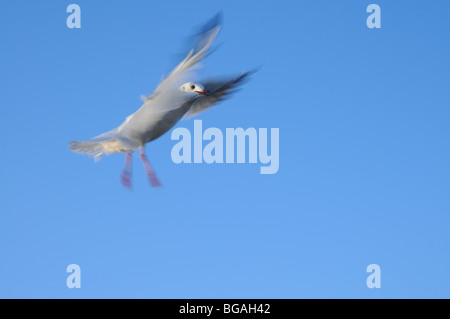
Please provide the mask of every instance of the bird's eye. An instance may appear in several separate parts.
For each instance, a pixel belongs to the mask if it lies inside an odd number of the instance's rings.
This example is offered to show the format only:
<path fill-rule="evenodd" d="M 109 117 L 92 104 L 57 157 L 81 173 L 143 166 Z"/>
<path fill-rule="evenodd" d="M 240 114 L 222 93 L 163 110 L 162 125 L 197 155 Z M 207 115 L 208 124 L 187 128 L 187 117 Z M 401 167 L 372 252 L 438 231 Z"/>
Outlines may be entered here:
<path fill-rule="evenodd" d="M 191 85 L 191 89 L 194 90 L 195 89 L 195 85 Z"/>

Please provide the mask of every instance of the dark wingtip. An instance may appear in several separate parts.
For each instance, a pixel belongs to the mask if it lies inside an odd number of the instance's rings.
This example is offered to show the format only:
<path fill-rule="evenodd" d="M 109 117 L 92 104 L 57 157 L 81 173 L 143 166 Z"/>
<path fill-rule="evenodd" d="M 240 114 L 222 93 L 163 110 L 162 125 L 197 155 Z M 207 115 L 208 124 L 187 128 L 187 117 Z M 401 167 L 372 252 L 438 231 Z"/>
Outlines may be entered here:
<path fill-rule="evenodd" d="M 213 18 L 216 22 L 218 25 L 222 25 L 223 23 L 223 11 L 221 10 L 216 13 L 216 14 Z"/>
<path fill-rule="evenodd" d="M 251 70 L 247 72 L 249 75 L 253 75 L 254 74 L 262 69 L 263 65 L 262 64 L 258 66 Z"/>
<path fill-rule="evenodd" d="M 223 15 L 222 11 L 220 11 L 213 16 L 213 17 L 203 24 L 201 26 L 198 30 L 197 35 L 196 33 L 197 36 L 208 32 L 218 26 L 222 25 L 223 21 Z"/>
<path fill-rule="evenodd" d="M 258 67 L 253 69 L 249 71 L 243 72 L 236 80 L 236 82 L 246 81 L 247 80 L 253 75 L 261 69 L 261 66 Z"/>

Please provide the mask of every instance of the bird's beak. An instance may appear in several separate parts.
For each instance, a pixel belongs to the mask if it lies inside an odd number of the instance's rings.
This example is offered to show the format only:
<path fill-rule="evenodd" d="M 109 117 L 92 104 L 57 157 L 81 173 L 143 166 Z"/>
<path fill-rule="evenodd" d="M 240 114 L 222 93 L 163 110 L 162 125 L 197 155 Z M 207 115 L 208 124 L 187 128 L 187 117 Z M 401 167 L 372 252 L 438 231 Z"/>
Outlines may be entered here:
<path fill-rule="evenodd" d="M 203 91 L 194 91 L 197 93 L 201 95 L 207 95 L 207 93 L 210 93 L 206 90 L 201 90 Z"/>

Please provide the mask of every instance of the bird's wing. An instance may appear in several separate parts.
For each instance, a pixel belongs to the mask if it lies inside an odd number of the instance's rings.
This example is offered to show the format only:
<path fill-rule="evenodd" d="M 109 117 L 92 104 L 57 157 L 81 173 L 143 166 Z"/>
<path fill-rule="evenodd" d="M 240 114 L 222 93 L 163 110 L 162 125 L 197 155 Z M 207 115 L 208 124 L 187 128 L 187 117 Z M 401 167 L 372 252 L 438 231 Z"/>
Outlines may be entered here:
<path fill-rule="evenodd" d="M 224 100 L 237 90 L 239 85 L 241 85 L 254 71 L 250 72 L 247 72 L 237 77 L 231 79 L 225 80 L 215 80 L 205 81 L 202 83 L 204 87 L 208 92 L 207 95 L 199 99 L 195 102 L 187 113 L 185 117 L 192 117 L 202 112 L 216 104 Z"/>
<path fill-rule="evenodd" d="M 221 14 L 219 13 L 203 26 L 198 34 L 193 37 L 194 38 L 190 45 L 190 51 L 182 62 L 178 64 L 166 78 L 160 83 L 156 89 L 146 100 L 150 99 L 154 96 L 170 88 L 178 88 L 192 76 L 191 72 L 193 67 L 199 62 L 205 58 L 209 53 L 208 49 L 214 41 L 221 29 Z"/>

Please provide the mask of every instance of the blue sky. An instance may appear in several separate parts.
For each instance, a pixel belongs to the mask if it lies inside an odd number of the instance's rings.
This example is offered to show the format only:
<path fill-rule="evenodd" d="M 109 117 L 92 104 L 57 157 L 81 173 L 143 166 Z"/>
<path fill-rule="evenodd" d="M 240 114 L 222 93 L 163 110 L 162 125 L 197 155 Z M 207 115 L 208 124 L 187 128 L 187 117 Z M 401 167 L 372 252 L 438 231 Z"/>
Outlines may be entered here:
<path fill-rule="evenodd" d="M 73 1 L 11 1 L 2 3 L 0 83 L 1 118 L 0 137 L 2 148 L 0 191 L 0 298 L 429 298 L 449 298 L 450 153 L 449 149 L 450 85 L 449 1 L 281 1 L 99 1 Z M 67 150 L 69 140 L 89 138 L 117 126 L 140 106 L 139 95 L 150 93 L 175 64 L 181 48 L 196 27 L 222 9 L 224 17 L 224 27 L 217 41 L 219 48 L 205 62 L 204 75 L 234 74 L 262 65 L 261 70 L 233 98 L 199 116 L 205 128 L 280 128 L 280 169 L 276 175 L 259 175 L 260 164 L 173 164 L 170 155 L 173 144 L 170 132 L 147 146 L 148 155 L 165 187 L 155 190 L 148 185 L 141 162 L 134 157 L 134 191 L 128 191 L 118 182 L 125 156 L 121 154 L 106 157 L 99 162 Z M 73 2 L 81 7 L 81 29 L 66 28 L 66 7 Z M 81 266 L 81 289 L 66 288 L 66 266 L 74 263 Z M 381 29 L 368 29 L 366 7 L 372 2 L 381 6 Z M 376 263 L 381 267 L 381 289 L 368 289 L 366 266 Z M 177 123 L 193 131 L 193 119 Z"/>

